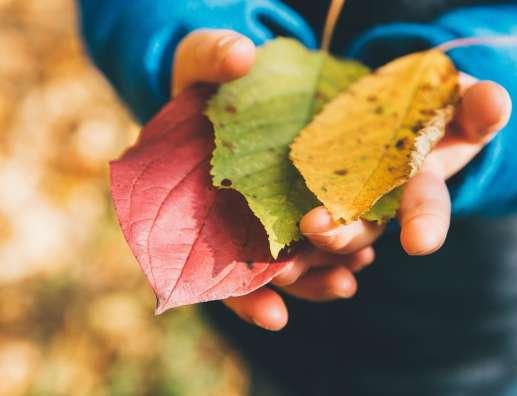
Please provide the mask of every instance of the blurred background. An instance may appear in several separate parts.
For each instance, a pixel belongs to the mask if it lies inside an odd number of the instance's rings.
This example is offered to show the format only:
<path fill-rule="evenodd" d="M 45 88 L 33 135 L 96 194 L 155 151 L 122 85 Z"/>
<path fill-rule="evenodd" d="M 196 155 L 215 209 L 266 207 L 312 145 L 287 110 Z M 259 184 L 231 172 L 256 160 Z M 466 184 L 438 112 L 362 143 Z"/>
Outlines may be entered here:
<path fill-rule="evenodd" d="M 0 0 L 0 396 L 33 395 L 189 395 L 247 395 L 248 381 L 243 361 L 215 334 L 200 313 L 193 308 L 182 308 L 154 318 L 154 297 L 124 241 L 115 219 L 109 195 L 107 165 L 110 160 L 118 157 L 137 136 L 139 129 L 118 101 L 107 83 L 84 55 L 78 35 L 74 3 L 70 0 Z"/>

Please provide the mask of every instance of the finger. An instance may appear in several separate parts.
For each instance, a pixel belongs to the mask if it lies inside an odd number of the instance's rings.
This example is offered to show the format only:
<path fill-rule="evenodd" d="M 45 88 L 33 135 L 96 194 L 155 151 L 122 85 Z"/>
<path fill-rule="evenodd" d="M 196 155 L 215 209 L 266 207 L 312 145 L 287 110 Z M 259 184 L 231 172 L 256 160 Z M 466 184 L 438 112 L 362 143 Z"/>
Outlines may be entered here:
<path fill-rule="evenodd" d="M 268 288 L 262 288 L 245 296 L 230 298 L 223 301 L 223 303 L 243 320 L 249 323 L 254 324 L 267 330 L 276 331 L 280 330 L 287 324 L 288 318 L 288 312 L 285 303 L 278 293 Z"/>
<path fill-rule="evenodd" d="M 173 70 L 173 94 L 176 95 L 187 87 L 199 82 L 220 83 L 232 80 L 243 76 L 250 70 L 255 61 L 256 51 L 253 42 L 241 34 L 228 30 L 198 30 L 186 36 L 178 46 L 175 56 Z"/>
<path fill-rule="evenodd" d="M 314 269 L 309 272 L 292 285 L 282 288 L 290 295 L 307 300 L 317 302 L 329 301 L 341 298 L 350 298 L 357 292 L 357 283 L 350 269 L 343 266 L 336 266 L 334 267 Z"/>
<path fill-rule="evenodd" d="M 347 265 L 347 266 L 353 273 L 357 273 L 361 271 L 373 263 L 375 259 L 375 253 L 374 248 L 370 246 L 359 251 L 354 254 L 355 261 Z"/>
<path fill-rule="evenodd" d="M 354 272 L 358 272 L 373 262 L 375 256 L 373 248 L 369 247 L 355 253 L 347 255 L 338 255 L 329 253 L 312 247 L 305 248 L 293 259 L 291 264 L 283 271 L 274 278 L 271 283 L 276 286 L 286 286 L 294 283 L 312 268 L 317 268 L 335 266 L 346 266 Z"/>
<path fill-rule="evenodd" d="M 428 255 L 438 250 L 443 244 L 446 238 L 450 223 L 451 207 L 449 194 L 443 176 L 432 171 L 432 167 L 429 165 L 408 182 L 403 192 L 399 214 L 399 219 L 401 226 L 401 243 L 405 251 L 410 255 Z"/>
<path fill-rule="evenodd" d="M 508 92 L 503 87 L 496 83 L 488 81 L 483 81 L 475 84 L 467 89 L 456 111 L 455 121 L 459 127 L 459 131 L 466 140 L 479 143 L 483 142 L 493 134 L 502 128 L 508 122 L 511 111 L 511 100 Z"/>
<path fill-rule="evenodd" d="M 485 144 L 493 138 L 494 134 L 505 126 L 511 114 L 512 106 L 509 94 L 502 86 L 492 82 L 478 82 L 466 89 L 461 103 L 458 107 L 454 122 L 449 126 L 446 136 L 430 155 L 435 163 L 441 164 L 445 177 L 449 178 L 459 171 L 478 154 Z"/>
<path fill-rule="evenodd" d="M 309 211 L 303 218 L 300 223 L 300 227 L 302 234 L 306 236 L 312 244 L 326 251 L 338 254 L 348 254 L 362 249 L 370 245 L 382 234 L 384 227 L 378 225 L 373 223 L 360 220 L 347 225 L 340 224 L 335 222 L 326 208 L 322 206 Z"/>

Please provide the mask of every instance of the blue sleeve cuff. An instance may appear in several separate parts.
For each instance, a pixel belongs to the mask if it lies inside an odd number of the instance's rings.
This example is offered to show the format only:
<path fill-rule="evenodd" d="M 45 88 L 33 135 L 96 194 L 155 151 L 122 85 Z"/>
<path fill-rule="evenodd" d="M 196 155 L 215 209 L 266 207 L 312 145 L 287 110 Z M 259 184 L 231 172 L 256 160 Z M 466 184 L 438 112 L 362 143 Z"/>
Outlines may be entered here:
<path fill-rule="evenodd" d="M 360 37 L 347 51 L 347 55 L 360 60 L 374 67 L 381 65 L 394 58 L 408 53 L 430 48 L 456 38 L 482 36 L 513 35 L 517 34 L 517 6 L 488 6 L 462 9 L 446 14 L 431 25 L 413 24 L 393 24 L 377 27 Z M 517 211 L 517 184 L 514 179 L 517 174 L 517 159 L 513 148 L 517 145 L 517 117 L 513 115 L 507 127 L 458 175 L 449 181 L 454 215 L 489 214 L 504 214 Z M 482 80 L 493 80 L 505 87 L 513 97 L 517 97 L 517 48 L 505 46 L 473 46 L 451 50 L 449 55 L 459 69 Z"/>
<path fill-rule="evenodd" d="M 169 98 L 173 54 L 178 43 L 187 33 L 200 28 L 229 29 L 237 31 L 251 38 L 257 45 L 272 38 L 278 32 L 295 37 L 310 47 L 315 47 L 316 41 L 313 33 L 302 17 L 278 0 L 143 0 L 78 0 L 80 6 L 83 35 L 92 58 L 112 83 L 116 90 L 140 121 L 144 122 L 153 116 Z"/>

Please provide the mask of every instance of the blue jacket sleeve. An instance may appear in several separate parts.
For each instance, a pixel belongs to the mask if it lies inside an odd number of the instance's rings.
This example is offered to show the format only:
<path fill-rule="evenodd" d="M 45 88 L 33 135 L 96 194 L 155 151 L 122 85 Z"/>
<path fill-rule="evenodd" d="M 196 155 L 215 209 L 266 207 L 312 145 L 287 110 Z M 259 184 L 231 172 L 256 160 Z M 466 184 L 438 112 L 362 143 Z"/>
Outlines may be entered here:
<path fill-rule="evenodd" d="M 274 29 L 296 37 L 310 47 L 315 46 L 315 40 L 311 30 L 301 17 L 277 0 L 82 0 L 78 0 L 82 30 L 87 49 L 97 66 L 101 69 L 111 82 L 120 96 L 127 104 L 140 121 L 147 121 L 169 99 L 171 66 L 175 47 L 184 35 L 198 28 L 224 28 L 236 30 L 248 36 L 258 45 L 274 36 Z"/>
<path fill-rule="evenodd" d="M 517 5 L 500 5 L 459 9 L 445 15 L 430 25 L 410 24 L 392 24 L 378 27 L 368 32 L 358 39 L 348 50 L 348 55 L 364 61 L 374 66 L 378 66 L 391 58 L 407 53 L 432 47 L 452 39 L 464 37 L 508 35 L 517 35 Z M 455 215 L 492 214 L 502 214 L 515 213 L 517 209 L 517 118 L 514 114 L 506 128 L 458 175 L 449 182 Z M 517 46 L 483 45 L 453 49 L 449 54 L 459 69 L 480 79 L 496 81 L 506 88 L 515 101 L 517 97 Z"/>

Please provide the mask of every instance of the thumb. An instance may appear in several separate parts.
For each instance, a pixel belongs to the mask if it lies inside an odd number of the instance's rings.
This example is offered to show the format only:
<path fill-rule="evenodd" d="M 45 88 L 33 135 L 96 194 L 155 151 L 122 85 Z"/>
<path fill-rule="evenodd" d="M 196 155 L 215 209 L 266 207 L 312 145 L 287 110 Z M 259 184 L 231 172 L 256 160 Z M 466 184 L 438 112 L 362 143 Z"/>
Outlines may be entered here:
<path fill-rule="evenodd" d="M 464 138 L 473 143 L 483 143 L 499 130 L 507 123 L 511 113 L 511 100 L 507 91 L 501 86 L 493 82 L 487 81 L 483 81 L 474 84 L 466 90 L 456 113 L 456 122 L 460 129 Z"/>
<path fill-rule="evenodd" d="M 174 96 L 186 88 L 199 82 L 214 83 L 226 82 L 243 76 L 250 70 L 255 61 L 255 46 L 251 40 L 240 34 L 230 30 L 198 30 L 187 35 L 177 47 L 173 67 L 173 87 L 172 91 Z"/>

